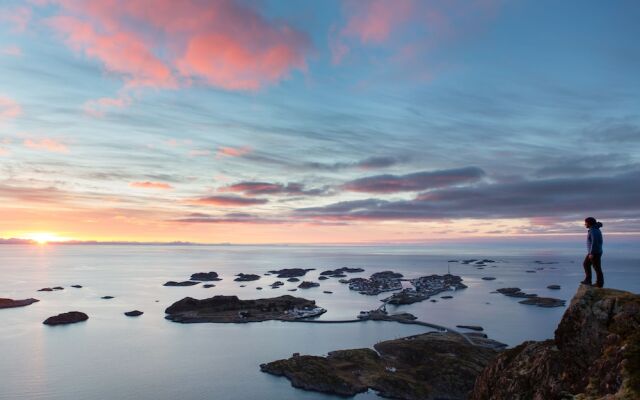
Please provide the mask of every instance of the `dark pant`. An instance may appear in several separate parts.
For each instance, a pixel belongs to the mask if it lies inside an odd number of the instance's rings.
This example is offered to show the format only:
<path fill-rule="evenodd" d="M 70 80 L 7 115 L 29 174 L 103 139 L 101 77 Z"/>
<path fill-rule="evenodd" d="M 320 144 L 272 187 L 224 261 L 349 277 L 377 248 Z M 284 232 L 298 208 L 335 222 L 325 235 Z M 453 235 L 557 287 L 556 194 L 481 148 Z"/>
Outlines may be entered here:
<path fill-rule="evenodd" d="M 604 283 L 603 273 L 601 267 L 601 260 L 602 254 L 593 254 L 593 256 L 590 260 L 589 255 L 587 255 L 584 260 L 583 265 L 585 273 L 585 281 L 591 284 L 592 278 L 591 266 L 595 270 L 596 274 L 596 286 L 603 287 Z"/>

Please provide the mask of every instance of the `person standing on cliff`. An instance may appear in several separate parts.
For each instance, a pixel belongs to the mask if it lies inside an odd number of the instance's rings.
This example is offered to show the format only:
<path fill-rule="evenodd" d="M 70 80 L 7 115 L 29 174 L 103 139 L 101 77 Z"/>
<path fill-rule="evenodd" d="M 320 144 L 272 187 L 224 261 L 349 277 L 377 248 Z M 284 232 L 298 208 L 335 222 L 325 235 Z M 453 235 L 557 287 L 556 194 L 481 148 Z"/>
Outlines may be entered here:
<path fill-rule="evenodd" d="M 596 273 L 596 287 L 602 288 L 604 284 L 604 280 L 601 265 L 601 259 L 603 251 L 603 237 L 600 228 L 604 225 L 592 217 L 585 218 L 585 226 L 588 230 L 587 239 L 587 247 L 588 253 L 584 260 L 583 265 L 585 273 L 585 279 L 580 283 L 587 285 L 592 285 L 592 275 L 591 268 L 593 267 Z"/>

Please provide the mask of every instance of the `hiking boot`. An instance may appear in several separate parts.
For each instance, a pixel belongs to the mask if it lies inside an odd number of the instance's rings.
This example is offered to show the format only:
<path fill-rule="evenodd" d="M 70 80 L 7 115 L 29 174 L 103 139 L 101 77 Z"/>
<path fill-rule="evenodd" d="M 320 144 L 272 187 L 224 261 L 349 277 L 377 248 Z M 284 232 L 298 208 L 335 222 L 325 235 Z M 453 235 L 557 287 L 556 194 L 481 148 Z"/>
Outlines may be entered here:
<path fill-rule="evenodd" d="M 584 280 L 579 283 L 585 285 L 589 286 L 592 286 L 592 283 L 590 281 Z"/>

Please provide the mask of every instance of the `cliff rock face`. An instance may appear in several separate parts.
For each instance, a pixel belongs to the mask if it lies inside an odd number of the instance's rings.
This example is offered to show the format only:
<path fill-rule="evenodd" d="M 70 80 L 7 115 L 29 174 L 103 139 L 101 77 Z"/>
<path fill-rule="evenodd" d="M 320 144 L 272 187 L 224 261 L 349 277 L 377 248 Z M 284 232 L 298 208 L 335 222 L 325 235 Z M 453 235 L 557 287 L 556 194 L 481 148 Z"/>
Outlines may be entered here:
<path fill-rule="evenodd" d="M 640 295 L 612 289 L 600 289 L 582 285 L 579 289 L 563 317 L 555 333 L 555 339 L 541 342 L 528 341 L 499 355 L 478 377 L 470 400 L 516 400 L 520 399 L 545 400 L 561 399 L 592 400 L 625 400 L 640 399 Z"/>

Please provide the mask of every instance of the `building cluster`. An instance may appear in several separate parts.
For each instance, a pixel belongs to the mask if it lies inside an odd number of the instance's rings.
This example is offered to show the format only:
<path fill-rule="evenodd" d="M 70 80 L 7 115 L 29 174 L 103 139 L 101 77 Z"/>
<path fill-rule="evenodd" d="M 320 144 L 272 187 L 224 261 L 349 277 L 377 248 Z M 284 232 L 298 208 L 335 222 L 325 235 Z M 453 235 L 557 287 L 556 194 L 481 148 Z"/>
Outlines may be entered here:
<path fill-rule="evenodd" d="M 292 310 L 288 310 L 284 311 L 284 314 L 294 319 L 306 318 L 318 316 L 326 312 L 327 310 L 323 308 L 319 307 L 306 307 L 301 309 L 297 308 L 293 308 Z"/>
<path fill-rule="evenodd" d="M 402 289 L 402 284 L 399 278 L 391 277 L 373 277 L 368 279 L 364 278 L 353 278 L 348 281 L 350 291 L 351 290 L 357 291 L 361 294 L 370 295 L 377 295 L 382 292 L 393 291 Z"/>

